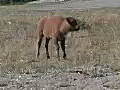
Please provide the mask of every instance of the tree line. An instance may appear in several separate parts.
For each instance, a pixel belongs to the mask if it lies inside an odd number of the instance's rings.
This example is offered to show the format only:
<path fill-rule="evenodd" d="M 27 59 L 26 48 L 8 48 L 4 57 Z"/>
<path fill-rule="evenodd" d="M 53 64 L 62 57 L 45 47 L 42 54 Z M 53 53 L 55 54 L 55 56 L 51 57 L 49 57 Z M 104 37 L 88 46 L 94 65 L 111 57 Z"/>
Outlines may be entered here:
<path fill-rule="evenodd" d="M 11 4 L 22 4 L 33 1 L 37 1 L 35 0 L 0 0 L 0 4 L 2 5 Z"/>

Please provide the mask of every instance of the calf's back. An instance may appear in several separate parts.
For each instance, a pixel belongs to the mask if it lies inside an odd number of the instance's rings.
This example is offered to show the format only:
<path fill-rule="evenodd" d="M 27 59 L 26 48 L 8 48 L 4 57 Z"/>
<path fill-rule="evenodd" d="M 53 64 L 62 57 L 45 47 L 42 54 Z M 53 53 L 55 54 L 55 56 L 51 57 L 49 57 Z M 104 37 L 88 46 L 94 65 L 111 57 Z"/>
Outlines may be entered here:
<path fill-rule="evenodd" d="M 60 37 L 60 35 L 63 35 L 64 37 L 65 33 L 66 35 L 70 27 L 69 23 L 65 20 L 67 19 L 59 16 L 51 16 L 53 17 L 44 18 L 39 21 L 38 25 L 38 29 L 39 33 L 43 33 L 44 36 L 49 38 Z"/>

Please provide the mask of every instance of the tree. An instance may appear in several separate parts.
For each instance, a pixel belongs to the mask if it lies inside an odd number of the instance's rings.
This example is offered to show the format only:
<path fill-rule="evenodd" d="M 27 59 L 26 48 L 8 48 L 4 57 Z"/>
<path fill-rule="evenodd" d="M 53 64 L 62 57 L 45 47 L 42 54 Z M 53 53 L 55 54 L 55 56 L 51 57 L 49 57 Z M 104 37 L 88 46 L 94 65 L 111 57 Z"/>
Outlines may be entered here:
<path fill-rule="evenodd" d="M 35 0 L 0 0 L 0 4 L 2 5 L 9 4 L 19 4 L 26 3 L 32 1 L 37 1 Z"/>

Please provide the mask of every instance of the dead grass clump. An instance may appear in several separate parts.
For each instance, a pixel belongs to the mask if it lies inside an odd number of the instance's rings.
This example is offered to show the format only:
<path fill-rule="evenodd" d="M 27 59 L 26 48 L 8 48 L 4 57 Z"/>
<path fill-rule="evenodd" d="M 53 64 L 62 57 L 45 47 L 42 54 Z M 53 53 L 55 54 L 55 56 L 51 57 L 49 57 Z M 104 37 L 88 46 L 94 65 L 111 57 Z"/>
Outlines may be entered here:
<path fill-rule="evenodd" d="M 92 22 L 97 25 L 105 24 L 106 25 L 112 25 L 110 24 L 114 25 L 115 23 L 115 25 L 120 23 L 120 15 L 115 13 L 111 13 L 113 14 L 107 14 L 103 15 L 105 14 L 101 15 L 92 16 Z"/>

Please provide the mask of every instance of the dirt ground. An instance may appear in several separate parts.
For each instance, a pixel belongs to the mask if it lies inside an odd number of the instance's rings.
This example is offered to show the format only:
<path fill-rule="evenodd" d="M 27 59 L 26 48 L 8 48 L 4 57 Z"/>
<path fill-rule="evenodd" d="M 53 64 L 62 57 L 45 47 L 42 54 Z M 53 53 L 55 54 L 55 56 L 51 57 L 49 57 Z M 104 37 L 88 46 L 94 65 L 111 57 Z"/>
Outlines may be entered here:
<path fill-rule="evenodd" d="M 5 76 L 5 75 L 1 77 L 0 82 L 0 90 L 120 90 L 120 73 L 107 73 L 109 72 L 103 73 L 105 74 L 99 72 L 99 73 L 94 74 L 89 72 L 85 72 L 77 70 L 75 71 L 63 73 L 59 72 L 45 73 L 27 74 L 9 74 Z"/>
<path fill-rule="evenodd" d="M 46 0 L 43 2 L 42 2 L 44 5 L 41 4 L 41 1 L 37 0 L 39 1 L 30 2 L 29 5 L 33 6 L 32 7 L 28 9 L 33 10 L 59 10 L 57 11 L 62 10 L 77 10 L 81 11 L 82 10 L 86 10 L 87 9 L 88 10 L 92 8 L 96 8 L 111 7 L 119 7 L 120 5 L 120 1 L 118 0 L 113 0 L 115 1 L 111 0 L 72 0 L 65 2 L 48 2 L 50 1 L 46 2 L 44 2 L 48 0 Z"/>
<path fill-rule="evenodd" d="M 72 12 L 66 11 L 29 11 L 28 6 L 24 5 L 18 6 L 1 6 L 0 9 L 0 90 L 120 90 L 120 51 L 120 22 L 120 9 L 118 8 L 91 9 L 90 11 L 70 11 Z M 52 40 L 50 43 L 49 48 L 51 60 L 47 60 L 45 54 L 44 41 L 42 45 L 40 52 L 40 57 L 36 60 L 36 24 L 38 20 L 42 17 L 47 16 L 51 16 L 49 15 L 53 15 L 72 16 L 82 20 L 81 27 L 85 27 L 84 31 L 82 28 L 80 31 L 68 34 L 66 42 L 66 49 L 68 60 L 62 59 L 62 53 L 60 50 L 60 61 L 57 61 L 55 50 Z"/>

